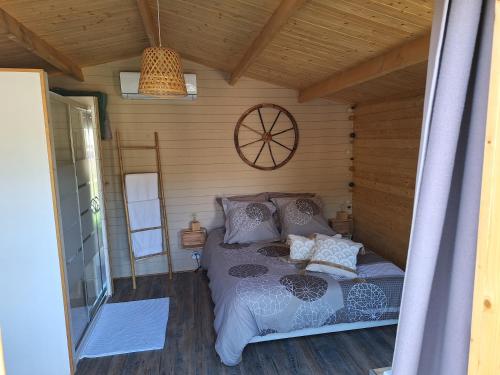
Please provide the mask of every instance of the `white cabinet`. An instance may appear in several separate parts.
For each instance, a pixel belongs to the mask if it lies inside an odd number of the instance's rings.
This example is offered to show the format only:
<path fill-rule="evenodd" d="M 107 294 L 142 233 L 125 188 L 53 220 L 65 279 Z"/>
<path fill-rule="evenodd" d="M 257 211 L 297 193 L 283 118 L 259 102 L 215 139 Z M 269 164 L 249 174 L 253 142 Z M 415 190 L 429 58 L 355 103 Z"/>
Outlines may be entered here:
<path fill-rule="evenodd" d="M 45 74 L 38 70 L 0 70 L 0 286 L 0 327 L 3 333 L 6 369 L 9 374 L 38 374 L 63 375 L 72 373 L 75 348 L 105 295 L 108 282 L 105 245 L 106 241 L 103 231 L 102 186 L 100 179 L 97 130 L 92 113 L 85 106 L 64 98 L 48 93 Z"/>

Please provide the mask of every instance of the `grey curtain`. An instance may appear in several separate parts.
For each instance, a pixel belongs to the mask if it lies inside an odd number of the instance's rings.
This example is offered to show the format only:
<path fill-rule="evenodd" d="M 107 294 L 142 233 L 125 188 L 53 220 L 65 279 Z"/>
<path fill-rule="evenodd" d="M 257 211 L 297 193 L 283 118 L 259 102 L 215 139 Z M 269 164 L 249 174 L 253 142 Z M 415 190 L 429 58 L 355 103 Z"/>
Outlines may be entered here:
<path fill-rule="evenodd" d="M 414 213 L 403 296 L 393 364 L 393 375 L 437 375 L 446 374 L 461 375 L 467 372 L 480 192 L 489 77 L 494 9 L 494 0 L 436 0 L 432 33 L 422 134 L 418 167 Z"/>

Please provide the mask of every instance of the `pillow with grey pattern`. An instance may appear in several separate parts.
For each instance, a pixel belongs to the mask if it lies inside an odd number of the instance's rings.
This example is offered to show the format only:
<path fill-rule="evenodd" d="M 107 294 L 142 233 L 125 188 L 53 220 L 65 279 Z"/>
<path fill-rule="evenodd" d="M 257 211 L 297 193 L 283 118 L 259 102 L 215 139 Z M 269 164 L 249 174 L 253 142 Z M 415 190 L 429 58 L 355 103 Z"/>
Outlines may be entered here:
<path fill-rule="evenodd" d="M 243 195 L 239 195 L 224 197 L 225 196 L 217 197 L 216 196 L 216 201 L 218 204 L 222 206 L 222 199 L 226 198 L 229 200 L 233 201 L 252 202 L 265 202 L 269 200 L 269 196 L 268 193 L 264 192 L 263 193 L 251 194 Z"/>
<path fill-rule="evenodd" d="M 308 197 L 314 197 L 317 195 L 314 193 L 303 193 L 297 192 L 299 193 L 281 192 L 267 192 L 268 198 L 270 200 L 274 198 L 289 198 Z"/>
<path fill-rule="evenodd" d="M 329 227 L 328 223 L 323 214 L 321 201 L 316 197 L 299 197 L 297 198 L 275 198 L 271 199 L 278 209 L 278 213 L 280 218 L 281 230 L 281 239 L 286 239 L 288 235 L 308 236 L 315 233 L 323 234 L 332 236 L 336 233 Z"/>
<path fill-rule="evenodd" d="M 232 201 L 226 198 L 222 198 L 222 203 L 225 215 L 225 224 L 226 230 L 224 238 L 224 243 L 230 244 L 237 243 L 244 243 L 266 241 L 276 241 L 280 239 L 280 235 L 273 218 L 273 214 L 276 209 L 272 203 L 268 202 L 250 202 Z"/>

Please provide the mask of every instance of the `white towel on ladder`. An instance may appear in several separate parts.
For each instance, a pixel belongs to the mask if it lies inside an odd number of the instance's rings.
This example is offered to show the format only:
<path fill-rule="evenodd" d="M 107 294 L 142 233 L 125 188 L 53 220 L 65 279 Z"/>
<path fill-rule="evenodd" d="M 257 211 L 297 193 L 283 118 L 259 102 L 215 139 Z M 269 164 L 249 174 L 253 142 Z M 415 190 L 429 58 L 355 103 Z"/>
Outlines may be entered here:
<path fill-rule="evenodd" d="M 158 195 L 158 177 L 157 173 L 138 173 L 134 174 L 128 174 L 124 177 L 128 203 L 129 219 L 131 230 L 136 230 L 161 226 L 161 218 L 160 203 Z M 132 249 L 136 258 L 146 256 L 157 254 L 163 252 L 163 238 L 161 228 L 131 233 L 132 241 Z"/>
<path fill-rule="evenodd" d="M 127 199 L 129 203 L 133 202 L 150 200 L 159 198 L 158 191 L 158 177 L 157 173 L 135 173 L 133 174 L 127 174 L 125 177 L 125 182 L 127 193 Z"/>
<path fill-rule="evenodd" d="M 130 226 L 132 230 L 161 226 L 160 205 L 159 199 L 153 199 L 153 200 L 134 202 L 129 202 L 128 204 L 129 218 Z"/>
<path fill-rule="evenodd" d="M 135 258 L 137 258 L 161 253 L 163 250 L 162 231 L 160 228 L 155 230 L 151 230 L 132 233 L 132 246 Z"/>

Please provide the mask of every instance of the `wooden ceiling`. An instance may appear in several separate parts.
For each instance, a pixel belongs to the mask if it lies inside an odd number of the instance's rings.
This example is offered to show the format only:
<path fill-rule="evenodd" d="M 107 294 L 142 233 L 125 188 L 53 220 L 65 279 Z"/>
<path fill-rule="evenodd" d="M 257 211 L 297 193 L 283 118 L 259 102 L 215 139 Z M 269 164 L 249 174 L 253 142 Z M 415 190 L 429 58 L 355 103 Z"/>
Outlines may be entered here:
<path fill-rule="evenodd" d="M 235 84 L 241 75 L 297 89 L 303 98 L 305 93 L 353 103 L 375 99 L 386 94 L 395 95 L 408 91 L 421 89 L 425 80 L 425 64 L 422 56 L 388 70 L 383 67 L 375 74 L 370 70 L 362 69 L 366 74 L 333 91 L 332 86 L 319 90 L 320 84 L 329 78 L 334 81 L 345 72 L 371 61 L 427 34 L 431 26 L 433 0 L 160 0 L 160 12 L 163 44 L 175 49 L 185 58 L 228 72 L 228 80 Z M 26 40 L 26 32 L 15 35 L 0 15 L 0 67 L 40 67 L 50 71 L 59 70 L 77 77 L 79 68 L 139 55 L 150 41 L 136 0 L 0 0 L 0 8 L 37 38 L 37 44 Z M 37 52 L 38 43 L 47 43 L 60 60 L 48 60 L 45 55 L 48 49 Z M 139 6 L 142 2 L 156 16 L 156 0 L 139 0 Z M 153 29 L 156 25 L 153 15 L 151 22 Z"/>

